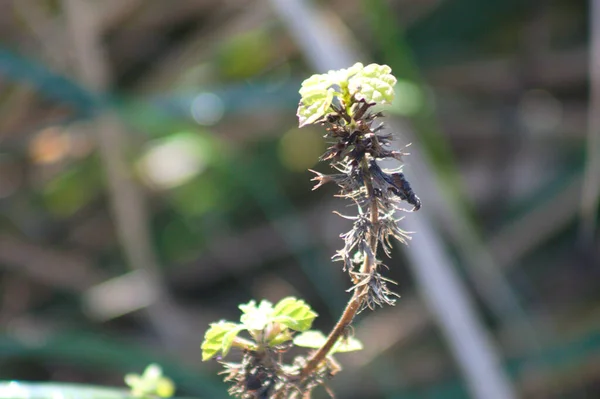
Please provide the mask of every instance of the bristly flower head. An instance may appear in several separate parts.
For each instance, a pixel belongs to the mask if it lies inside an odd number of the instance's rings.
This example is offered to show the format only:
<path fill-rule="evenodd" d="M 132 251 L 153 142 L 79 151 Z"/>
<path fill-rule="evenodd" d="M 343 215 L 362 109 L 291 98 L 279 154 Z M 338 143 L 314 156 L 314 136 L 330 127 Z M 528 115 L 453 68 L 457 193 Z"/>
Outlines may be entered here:
<path fill-rule="evenodd" d="M 381 168 L 378 162 L 385 159 L 402 160 L 404 153 L 391 149 L 392 134 L 382 132 L 383 124 L 377 122 L 383 113 L 372 111 L 373 106 L 392 102 L 396 80 L 388 66 L 384 65 L 357 63 L 349 68 L 313 76 L 303 82 L 300 92 L 302 97 L 297 112 L 300 127 L 317 123 L 324 125 L 327 131 L 325 136 L 330 145 L 320 159 L 329 162 L 339 173 L 328 175 L 313 171 L 317 175 L 312 179 L 317 182 L 314 189 L 331 182 L 340 187 L 339 196 L 350 199 L 358 206 L 358 217 L 348 217 L 354 221 L 352 230 L 341 235 L 346 243 L 332 258 L 343 262 L 344 270 L 350 273 L 355 289 L 363 287 L 364 291 L 362 308 L 394 303 L 392 292 L 388 290 L 386 282 L 391 282 L 379 274 L 380 263 L 376 258 L 376 252 L 379 242 L 387 256 L 391 255 L 389 237 L 393 237 L 404 243 L 410 236 L 399 228 L 394 215 L 404 201 L 412 206 L 414 211 L 421 209 L 421 202 L 402 173 L 398 171 L 387 171 Z"/>

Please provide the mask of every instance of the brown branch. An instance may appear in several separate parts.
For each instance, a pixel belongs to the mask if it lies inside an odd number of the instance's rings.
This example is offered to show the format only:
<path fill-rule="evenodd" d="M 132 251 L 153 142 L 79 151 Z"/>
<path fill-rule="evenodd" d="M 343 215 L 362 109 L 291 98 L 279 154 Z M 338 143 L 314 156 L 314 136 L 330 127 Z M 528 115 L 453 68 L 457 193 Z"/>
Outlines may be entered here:
<path fill-rule="evenodd" d="M 361 307 L 365 295 L 369 289 L 366 284 L 355 290 L 340 318 L 327 338 L 326 342 L 310 358 L 300 374 L 300 379 L 302 380 L 309 376 L 319 365 L 324 360 L 340 337 L 344 335 Z M 367 196 L 370 200 L 370 217 L 373 228 L 370 234 L 369 240 L 372 253 L 376 255 L 377 245 L 378 205 L 377 200 L 373 193 L 373 188 L 367 160 L 365 156 L 361 162 L 361 166 L 363 171 L 363 177 L 367 192 Z M 373 270 L 376 266 L 375 257 L 365 256 L 360 271 L 362 273 L 367 273 Z"/>
<path fill-rule="evenodd" d="M 328 336 L 326 341 L 322 347 L 317 350 L 309 360 L 301 372 L 300 377 L 301 381 L 311 374 L 326 357 L 340 337 L 344 334 L 347 328 L 351 323 L 360 308 L 362 301 L 362 295 L 365 289 L 363 288 L 359 290 L 356 290 L 347 305 L 338 322 Z M 367 256 L 365 259 L 365 263 L 369 262 Z"/>

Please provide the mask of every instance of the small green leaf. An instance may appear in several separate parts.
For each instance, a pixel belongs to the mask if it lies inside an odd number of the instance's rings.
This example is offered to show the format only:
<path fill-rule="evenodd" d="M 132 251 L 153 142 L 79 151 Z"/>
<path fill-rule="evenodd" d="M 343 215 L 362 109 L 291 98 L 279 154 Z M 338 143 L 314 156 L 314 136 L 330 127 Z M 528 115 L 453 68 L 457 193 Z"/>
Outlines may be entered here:
<path fill-rule="evenodd" d="M 351 67 L 346 69 L 342 69 L 333 71 L 329 71 L 328 75 L 330 80 L 336 85 L 339 86 L 340 90 L 339 96 L 345 101 L 348 100 L 351 94 L 348 86 L 351 78 L 356 75 L 360 73 L 364 68 L 363 63 L 357 62 Z M 346 106 L 349 104 L 343 104 Z"/>
<path fill-rule="evenodd" d="M 226 356 L 231 348 L 232 345 L 239 332 L 245 329 L 245 327 L 240 325 L 237 326 L 237 327 L 231 330 L 225 334 L 223 338 L 221 347 L 222 355 Z"/>
<path fill-rule="evenodd" d="M 361 62 L 357 62 L 351 67 L 345 69 L 341 69 L 337 71 L 333 71 L 336 76 L 336 80 L 337 84 L 341 85 L 345 82 L 347 82 L 354 76 L 360 73 L 364 70 L 364 66 Z"/>
<path fill-rule="evenodd" d="M 356 93 L 355 97 L 360 100 L 364 100 L 369 103 L 376 103 L 383 104 L 392 102 L 395 94 L 394 87 L 396 83 L 396 79 L 391 73 L 391 68 L 386 65 L 370 64 L 350 78 L 348 86 L 351 93 Z"/>
<path fill-rule="evenodd" d="M 201 346 L 202 352 L 202 360 L 205 361 L 210 359 L 225 348 L 227 353 L 237 333 L 244 327 L 236 323 L 221 321 L 220 322 L 211 324 L 210 327 L 205 334 L 204 340 Z M 229 332 L 236 331 L 234 336 L 228 336 Z"/>
<path fill-rule="evenodd" d="M 321 347 L 326 341 L 326 338 L 321 331 L 310 330 L 302 333 L 293 338 L 293 343 L 296 345 L 302 347 L 312 348 L 316 349 Z"/>
<path fill-rule="evenodd" d="M 160 366 L 156 364 L 151 364 L 146 367 L 146 368 L 142 376 L 142 379 L 147 380 L 155 380 L 161 377 L 162 375 L 162 370 Z"/>
<path fill-rule="evenodd" d="M 131 373 L 126 375 L 125 374 L 124 380 L 126 384 L 127 385 L 131 387 L 136 386 L 140 384 L 141 379 L 140 375 Z"/>
<path fill-rule="evenodd" d="M 320 120 L 328 114 L 333 112 L 331 106 L 334 96 L 342 94 L 334 90 L 333 86 L 339 86 L 338 71 L 330 71 L 326 74 L 319 74 L 313 75 L 304 81 L 299 91 L 301 98 L 297 112 L 299 120 L 299 127 L 314 123 Z"/>
<path fill-rule="evenodd" d="M 265 328 L 268 323 L 272 321 L 273 305 L 268 301 L 262 300 L 257 308 L 256 303 L 253 299 L 247 304 L 239 306 L 243 313 L 240 319 L 241 323 L 249 330 L 261 330 Z"/>
<path fill-rule="evenodd" d="M 292 340 L 293 336 L 289 329 L 285 329 L 268 342 L 271 347 L 279 345 L 288 341 Z"/>
<path fill-rule="evenodd" d="M 299 91 L 302 99 L 309 98 L 315 96 L 328 90 L 335 82 L 330 75 L 326 74 L 316 74 L 304 80 Z"/>
<path fill-rule="evenodd" d="M 165 398 L 171 397 L 174 394 L 175 388 L 173 381 L 169 378 L 164 376 L 161 367 L 156 364 L 149 364 L 141 376 L 136 374 L 127 374 L 125 377 L 125 382 L 131 389 L 132 396 L 139 397 L 157 396 Z"/>
<path fill-rule="evenodd" d="M 303 300 L 299 300 L 293 297 L 288 297 L 281 300 L 275 307 L 273 312 L 274 320 L 286 326 L 291 329 L 298 331 L 304 331 L 309 329 L 317 315 Z"/>
<path fill-rule="evenodd" d="M 293 341 L 295 345 L 304 347 L 317 349 L 324 345 L 327 339 L 320 331 L 310 330 L 296 336 Z M 329 354 L 355 351 L 363 349 L 362 343 L 358 340 L 352 337 L 347 338 L 341 338 L 333 347 Z"/>
<path fill-rule="evenodd" d="M 157 382 L 155 392 L 158 396 L 164 398 L 168 398 L 172 397 L 175 392 L 175 386 L 173 382 L 170 378 L 163 377 Z"/>
<path fill-rule="evenodd" d="M 302 127 L 306 125 L 312 124 L 320 120 L 332 111 L 330 107 L 333 101 L 334 95 L 334 89 L 326 89 L 322 91 L 315 91 L 302 98 L 298 106 L 297 115 L 299 119 L 299 127 Z"/>
<path fill-rule="evenodd" d="M 353 337 L 349 337 L 347 338 L 343 338 L 338 341 L 330 353 L 339 353 L 356 351 L 364 349 L 362 343 L 357 339 Z"/>

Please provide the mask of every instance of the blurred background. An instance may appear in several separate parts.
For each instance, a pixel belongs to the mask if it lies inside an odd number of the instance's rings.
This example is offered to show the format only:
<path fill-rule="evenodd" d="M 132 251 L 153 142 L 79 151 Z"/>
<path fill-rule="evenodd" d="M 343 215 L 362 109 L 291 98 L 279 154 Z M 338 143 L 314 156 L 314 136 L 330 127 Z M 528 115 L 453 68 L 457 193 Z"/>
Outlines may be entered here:
<path fill-rule="evenodd" d="M 363 313 L 355 323 L 354 335 L 365 343 L 365 351 L 337 356 L 344 369 L 330 384 L 339 398 L 475 398 L 465 352 L 501 363 L 492 373 L 523 398 L 600 398 L 600 246 L 597 232 L 600 138 L 600 2 L 577 0 L 255 0 L 0 0 L 0 380 L 63 381 L 122 386 L 122 376 L 157 361 L 176 382 L 181 396 L 227 398 L 217 362 L 201 363 L 199 346 L 209 322 L 240 317 L 237 305 L 256 298 L 276 301 L 290 294 L 305 299 L 320 315 L 314 326 L 328 332 L 349 298 L 347 276 L 330 260 L 350 224 L 331 212 L 353 213 L 329 186 L 312 193 L 308 167 L 327 172 L 328 166 L 315 164 L 325 147 L 322 128 L 297 129 L 296 109 L 300 82 L 314 73 L 351 65 L 355 62 L 389 64 L 398 78 L 395 103 L 385 112 L 399 148 L 411 143 L 403 170 L 424 204 L 421 212 L 406 213 L 401 225 L 415 234 L 408 248 L 397 244 L 393 259 L 385 261 L 402 297 L 395 307 Z M 466 310 L 469 324 L 458 322 L 489 344 L 485 352 L 468 335 L 452 334 L 451 320 Z"/>

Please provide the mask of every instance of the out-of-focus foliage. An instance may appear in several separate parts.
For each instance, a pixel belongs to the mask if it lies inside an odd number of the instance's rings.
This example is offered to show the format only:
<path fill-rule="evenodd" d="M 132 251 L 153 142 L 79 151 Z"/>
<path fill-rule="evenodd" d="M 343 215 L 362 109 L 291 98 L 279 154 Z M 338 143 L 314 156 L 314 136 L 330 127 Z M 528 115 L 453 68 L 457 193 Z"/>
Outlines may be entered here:
<path fill-rule="evenodd" d="M 125 389 L 121 389 L 73 384 L 59 383 L 29 383 L 12 381 L 14 382 L 0 382 L 0 397 L 8 399 L 54 398 L 59 397 L 69 399 L 131 399 L 135 397 L 130 395 Z"/>
<path fill-rule="evenodd" d="M 163 376 L 162 369 L 158 364 L 149 364 L 141 375 L 135 374 L 127 374 L 124 379 L 126 384 L 131 388 L 131 393 L 134 397 L 143 398 L 158 396 L 162 398 L 168 398 L 174 395 L 175 389 L 174 383 L 170 378 Z"/>
<path fill-rule="evenodd" d="M 346 299 L 342 275 L 329 259 L 341 242 L 338 235 L 345 227 L 330 214 L 333 209 L 345 213 L 340 201 L 330 202 L 330 192 L 311 192 L 309 171 L 324 145 L 318 131 L 297 128 L 298 87 L 303 78 L 316 72 L 268 3 L 182 0 L 177 2 L 128 0 L 94 3 L 95 26 L 100 56 L 90 64 L 105 63 L 108 83 L 102 94 L 92 91 L 77 71 L 77 36 L 68 27 L 68 2 L 11 0 L 0 5 L 0 202 L 0 380 L 59 381 L 122 386 L 122 375 L 157 360 L 178 386 L 178 394 L 214 398 L 226 397 L 226 388 L 215 375 L 217 364 L 201 362 L 199 345 L 208 322 L 221 319 L 237 320 L 234 307 L 250 298 L 268 298 L 273 304 L 288 296 L 305 298 L 320 315 L 311 328 L 328 331 Z M 537 348 L 525 345 L 518 315 L 501 319 L 476 292 L 480 281 L 469 280 L 469 287 L 524 398 L 597 397 L 599 375 L 593 361 L 600 349 L 598 332 L 597 240 L 589 247 L 578 242 L 576 224 L 584 157 L 588 98 L 589 2 L 568 0 L 539 3 L 514 0 L 392 1 L 368 0 L 309 2 L 325 9 L 327 25 L 360 48 L 363 65 L 387 63 L 399 77 L 389 112 L 406 117 L 394 133 L 401 147 L 411 142 L 403 126 L 410 126 L 427 154 L 427 166 L 439 171 L 446 192 L 477 226 L 478 237 L 517 293 L 528 320 L 536 329 Z M 339 397 L 467 398 L 458 370 L 419 296 L 401 256 L 389 265 L 403 293 L 396 309 L 378 319 L 358 318 L 354 335 L 378 342 L 372 353 L 366 345 L 358 361 L 351 352 L 344 372 L 331 382 Z M 93 318 L 82 306 L 100 284 L 116 283 L 132 270 L 124 248 L 131 243 L 118 230 L 105 166 L 99 159 L 97 119 L 108 108 L 118 116 L 124 141 L 112 150 L 123 150 L 124 171 L 143 199 L 149 247 L 158 261 L 159 283 L 177 312 L 161 312 L 160 304 L 104 320 Z M 464 236 L 456 220 L 440 218 L 430 213 L 461 271 L 465 270 L 455 238 Z M 154 293 L 143 284 L 111 292 L 101 303 L 127 303 L 131 296 L 153 304 Z M 189 322 L 182 334 L 169 322 L 161 333 L 154 321 L 181 311 Z M 57 396 L 55 387 L 19 384 L 25 393 L 48 398 Z M 410 156 L 402 171 L 418 184 L 420 171 Z M 444 198 L 436 196 L 422 199 L 430 211 Z M 128 393 L 101 391 L 105 397 Z"/>

